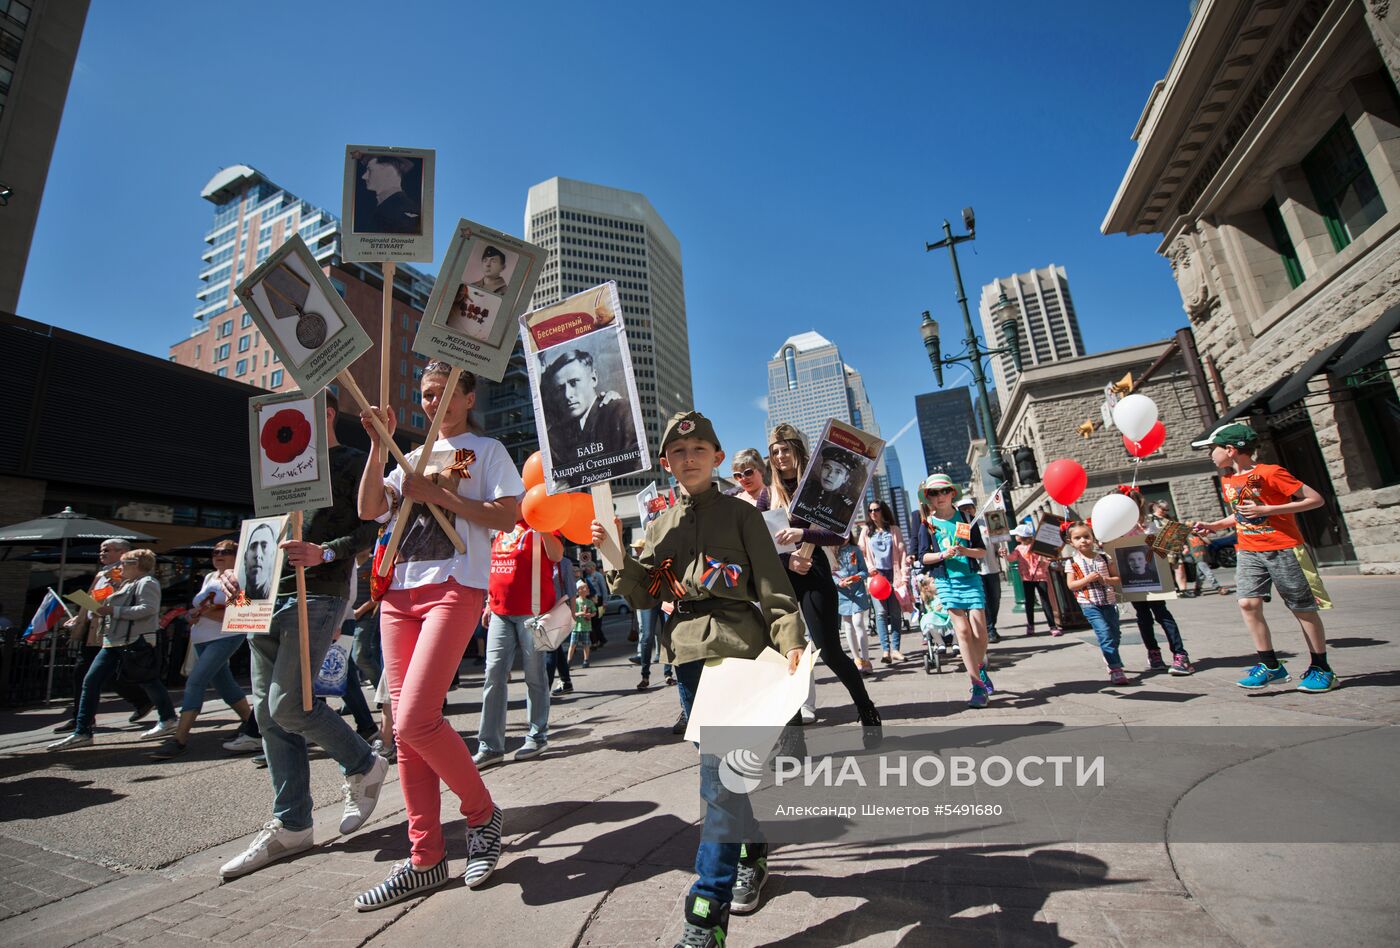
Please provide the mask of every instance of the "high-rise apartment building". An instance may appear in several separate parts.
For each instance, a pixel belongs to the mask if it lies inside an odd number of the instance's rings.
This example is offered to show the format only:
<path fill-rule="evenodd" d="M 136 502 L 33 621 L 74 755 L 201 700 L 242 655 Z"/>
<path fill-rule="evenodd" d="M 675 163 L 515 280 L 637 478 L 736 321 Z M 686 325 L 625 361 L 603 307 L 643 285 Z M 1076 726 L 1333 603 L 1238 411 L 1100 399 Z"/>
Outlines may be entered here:
<path fill-rule="evenodd" d="M 891 444 L 886 446 L 883 455 L 883 462 L 886 470 L 888 486 L 883 497 L 891 506 L 896 522 L 900 524 L 902 529 L 907 529 L 909 524 L 910 510 L 909 496 L 904 484 L 904 476 L 895 446 Z M 906 542 L 910 542 L 910 537 L 906 534 Z"/>
<path fill-rule="evenodd" d="M 653 456 L 667 419 L 675 412 L 694 408 L 680 243 L 644 194 L 556 177 L 529 188 L 525 213 L 525 239 L 550 251 L 530 307 L 546 306 L 605 281 L 617 281 L 646 435 Z M 486 400 L 487 427 L 516 453 L 533 451 L 537 446 L 523 359 L 518 350 L 502 383 L 490 387 Z M 620 478 L 612 482 L 614 490 L 629 492 L 666 479 L 657 466 L 646 476 Z"/>
<path fill-rule="evenodd" d="M 0 208 L 0 311 L 15 313 L 56 138 L 89 6 L 88 0 L 0 0 Z"/>
<path fill-rule="evenodd" d="M 957 484 L 966 485 L 972 476 L 967 460 L 968 450 L 978 431 L 970 390 L 964 386 L 951 389 L 917 395 L 915 400 L 917 420 L 927 473 L 944 472 Z"/>
<path fill-rule="evenodd" d="M 212 224 L 206 234 L 194 317 L 198 325 L 190 337 L 170 347 L 169 360 L 273 391 L 292 390 L 294 383 L 233 293 L 237 285 L 286 240 L 298 233 L 377 347 L 354 364 L 350 372 L 368 396 L 379 392 L 383 276 L 379 264 L 346 262 L 340 259 L 339 221 L 334 215 L 297 197 L 247 165 L 233 165 L 214 174 L 200 195 L 215 206 Z M 390 401 L 405 432 L 421 433 L 427 427 L 416 392 L 426 359 L 410 348 L 434 281 L 412 266 L 398 264 L 394 280 L 390 372 Z"/>
<path fill-rule="evenodd" d="M 1084 355 L 1085 350 L 1064 267 L 1051 264 L 1047 267 L 999 279 L 983 287 L 979 307 L 984 335 L 989 346 L 998 347 L 1006 344 L 1001 328 L 993 325 L 991 311 L 1003 293 L 1018 309 L 1019 343 L 1024 367 L 1030 367 Z M 1018 374 L 1009 355 L 1003 354 L 992 358 L 995 383 L 1002 404 L 1007 404 Z"/>

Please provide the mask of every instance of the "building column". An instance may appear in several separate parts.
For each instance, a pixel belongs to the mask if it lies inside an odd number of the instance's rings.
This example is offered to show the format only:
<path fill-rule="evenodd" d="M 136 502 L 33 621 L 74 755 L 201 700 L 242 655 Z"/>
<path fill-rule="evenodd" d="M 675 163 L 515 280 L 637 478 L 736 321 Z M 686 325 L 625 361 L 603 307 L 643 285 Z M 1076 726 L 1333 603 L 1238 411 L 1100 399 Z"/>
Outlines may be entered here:
<path fill-rule="evenodd" d="M 1387 88 L 1390 80 L 1380 72 L 1352 80 L 1342 91 L 1345 113 L 1387 210 L 1392 212 L 1400 208 L 1400 113 L 1395 104 L 1394 92 Z"/>
<path fill-rule="evenodd" d="M 1280 214 L 1292 240 L 1304 273 L 1309 276 L 1315 273 L 1336 254 L 1324 217 L 1315 209 L 1316 199 L 1301 166 L 1295 165 L 1283 169 L 1276 173 L 1272 182 L 1274 195 L 1279 205 Z"/>

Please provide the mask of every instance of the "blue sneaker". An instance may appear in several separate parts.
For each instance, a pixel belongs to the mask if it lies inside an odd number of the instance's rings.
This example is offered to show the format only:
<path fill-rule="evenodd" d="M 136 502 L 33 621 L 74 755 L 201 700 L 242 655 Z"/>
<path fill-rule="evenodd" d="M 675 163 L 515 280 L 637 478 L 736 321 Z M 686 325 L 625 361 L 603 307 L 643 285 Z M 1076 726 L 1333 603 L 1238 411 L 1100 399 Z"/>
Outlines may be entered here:
<path fill-rule="evenodd" d="M 1287 682 L 1291 679 L 1285 666 L 1281 661 L 1277 669 L 1269 669 L 1261 662 L 1252 667 L 1247 675 L 1236 683 L 1239 687 L 1249 690 L 1260 690 L 1271 684 Z"/>
<path fill-rule="evenodd" d="M 983 687 L 988 695 L 995 693 L 995 688 L 988 674 L 986 665 L 985 663 L 980 666 L 978 673 Z"/>
<path fill-rule="evenodd" d="M 978 709 L 987 707 L 988 703 L 988 691 L 979 684 L 971 686 L 971 693 L 968 705 L 971 708 Z"/>
<path fill-rule="evenodd" d="M 1340 681 L 1334 672 L 1314 667 L 1310 668 L 1304 673 L 1296 690 L 1307 693 L 1322 693 L 1340 688 Z"/>

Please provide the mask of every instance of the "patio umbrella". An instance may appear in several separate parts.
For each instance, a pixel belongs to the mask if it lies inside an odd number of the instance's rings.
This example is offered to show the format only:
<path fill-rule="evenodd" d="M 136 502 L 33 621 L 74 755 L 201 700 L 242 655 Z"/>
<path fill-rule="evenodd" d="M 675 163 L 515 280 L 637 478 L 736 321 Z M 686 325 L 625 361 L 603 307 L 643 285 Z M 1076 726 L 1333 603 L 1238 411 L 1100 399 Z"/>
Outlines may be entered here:
<path fill-rule="evenodd" d="M 57 594 L 62 597 L 63 576 L 67 563 L 68 544 L 70 540 L 85 540 L 126 539 L 134 541 L 149 541 L 157 538 L 146 534 L 120 527 L 77 513 L 69 506 L 59 513 L 0 528 L 0 544 L 12 546 L 48 546 L 56 544 L 60 545 L 60 562 Z M 46 700 L 51 697 L 56 651 L 57 635 L 50 636 L 48 679 L 46 689 Z"/>

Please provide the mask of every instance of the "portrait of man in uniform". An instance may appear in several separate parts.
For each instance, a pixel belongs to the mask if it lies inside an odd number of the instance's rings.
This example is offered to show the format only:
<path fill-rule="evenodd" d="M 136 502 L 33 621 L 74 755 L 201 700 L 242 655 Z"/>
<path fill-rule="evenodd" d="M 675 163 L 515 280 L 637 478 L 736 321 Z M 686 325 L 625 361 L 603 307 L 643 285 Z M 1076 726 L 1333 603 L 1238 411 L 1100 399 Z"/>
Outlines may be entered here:
<path fill-rule="evenodd" d="M 854 493 L 863 479 L 859 476 L 864 466 L 861 459 L 852 452 L 833 445 L 825 445 L 818 454 L 816 477 L 809 480 L 807 491 L 808 497 L 802 499 L 821 510 L 830 519 L 844 523 L 849 522 L 855 511 L 858 499 Z"/>
<path fill-rule="evenodd" d="M 421 234 L 423 225 L 421 206 L 422 159 L 393 155 L 365 155 L 359 159 L 360 172 L 355 204 L 354 231 L 358 233 Z"/>
<path fill-rule="evenodd" d="M 1159 592 L 1163 588 L 1153 553 L 1145 543 L 1119 547 L 1114 550 L 1123 591 L 1150 592 Z"/>
<path fill-rule="evenodd" d="M 635 449 L 637 444 L 631 403 L 625 395 L 607 386 L 600 385 L 593 355 L 584 349 L 568 349 L 552 361 L 545 370 L 541 379 L 541 388 L 545 398 L 545 412 L 551 455 L 551 465 L 559 482 L 574 486 L 578 481 L 574 474 L 558 478 L 558 472 L 568 470 L 591 458 L 600 460 Z"/>

